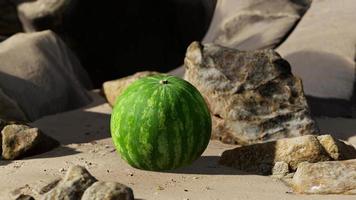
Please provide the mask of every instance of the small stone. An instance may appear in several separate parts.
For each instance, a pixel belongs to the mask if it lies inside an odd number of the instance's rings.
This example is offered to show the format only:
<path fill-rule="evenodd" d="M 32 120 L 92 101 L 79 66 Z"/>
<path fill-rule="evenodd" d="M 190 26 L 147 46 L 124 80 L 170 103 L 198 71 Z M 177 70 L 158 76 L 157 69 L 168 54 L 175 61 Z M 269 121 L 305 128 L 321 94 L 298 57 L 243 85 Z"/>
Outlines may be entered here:
<path fill-rule="evenodd" d="M 21 157 L 34 155 L 46 152 L 58 146 L 59 142 L 42 133 L 38 128 L 33 128 L 29 126 L 25 125 L 21 125 L 13 124 L 14 125 L 9 125 L 4 128 L 1 132 L 2 136 L 2 155 L 3 159 L 10 160 L 16 159 Z"/>
<path fill-rule="evenodd" d="M 164 187 L 160 186 L 159 187 L 158 185 L 157 190 L 164 190 Z"/>
<path fill-rule="evenodd" d="M 345 142 L 338 140 L 334 138 L 330 135 L 322 135 L 317 137 L 320 143 L 324 148 L 329 155 L 329 156 L 335 160 L 345 160 L 352 159 L 356 158 L 356 149 L 351 145 L 345 143 Z"/>
<path fill-rule="evenodd" d="M 184 189 L 184 192 L 188 192 L 188 189 Z"/>
<path fill-rule="evenodd" d="M 296 193 L 315 194 L 356 194 L 356 159 L 352 160 L 340 161 L 333 161 L 314 163 L 309 163 L 305 162 L 300 164 L 296 172 L 293 177 L 292 182 L 292 187 Z"/>
<path fill-rule="evenodd" d="M 65 172 L 65 169 L 64 168 L 60 168 L 59 171 L 59 172 L 63 173 L 61 172 Z"/>
<path fill-rule="evenodd" d="M 287 163 L 282 161 L 280 162 L 276 162 L 273 168 L 272 169 L 272 175 L 279 178 L 286 176 L 289 172 L 289 167 Z"/>
<path fill-rule="evenodd" d="M 43 195 L 44 194 L 48 192 L 57 186 L 58 184 L 58 183 L 63 179 L 60 178 L 56 179 L 52 181 L 46 185 L 42 187 L 39 191 L 39 194 Z"/>
<path fill-rule="evenodd" d="M 98 181 L 92 185 L 87 189 L 85 191 L 81 199 L 84 200 L 134 200 L 134 195 L 132 189 L 122 184 L 113 182 L 104 182 Z"/>
<path fill-rule="evenodd" d="M 91 186 L 91 185 L 97 181 L 84 167 L 78 166 L 73 166 L 68 169 L 68 170 L 66 174 L 63 179 L 59 182 L 57 186 L 50 191 L 44 196 L 43 200 L 63 199 L 70 200 L 76 200 L 80 199 L 85 190 Z"/>
<path fill-rule="evenodd" d="M 271 141 L 283 138 L 294 137 L 311 134 L 317 134 L 319 130 L 314 121 L 311 117 L 306 99 L 304 95 L 301 79 L 293 76 L 289 63 L 283 59 L 273 50 L 241 51 L 212 44 L 202 44 L 195 42 L 188 47 L 185 59 L 185 79 L 196 87 L 203 95 L 209 107 L 212 117 L 212 122 L 213 126 L 212 135 L 212 139 L 218 139 L 225 143 L 246 145 L 266 141 Z"/>
<path fill-rule="evenodd" d="M 332 159 L 324 149 L 317 138 L 317 136 L 311 135 L 284 139 L 271 142 L 268 142 L 246 146 L 238 147 L 232 150 L 224 151 L 219 161 L 220 164 L 236 168 L 240 170 L 263 173 L 261 174 L 271 174 L 273 166 L 278 162 L 283 162 L 287 164 L 293 172 L 297 169 L 299 163 L 307 161 L 310 162 L 316 162 L 332 160 Z M 262 171 L 261 166 L 266 166 L 263 169 Z M 269 169 L 269 173 L 265 172 Z"/>
<path fill-rule="evenodd" d="M 142 72 L 138 72 L 130 76 L 122 78 L 116 80 L 108 81 L 103 84 L 103 87 L 104 93 L 107 99 L 109 104 L 112 106 L 115 104 L 115 101 L 118 95 L 119 96 L 131 83 L 140 78 L 157 74 L 160 74 L 157 72 L 148 71 L 144 71 Z"/>

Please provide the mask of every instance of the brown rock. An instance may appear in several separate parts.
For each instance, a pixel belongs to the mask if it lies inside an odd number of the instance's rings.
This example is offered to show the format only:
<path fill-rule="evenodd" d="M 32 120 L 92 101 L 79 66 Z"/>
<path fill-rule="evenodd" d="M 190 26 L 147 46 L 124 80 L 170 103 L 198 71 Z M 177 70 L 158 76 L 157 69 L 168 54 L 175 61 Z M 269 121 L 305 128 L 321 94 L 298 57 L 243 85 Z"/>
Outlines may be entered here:
<path fill-rule="evenodd" d="M 115 104 L 116 97 L 120 95 L 131 83 L 140 78 L 156 74 L 158 74 L 158 72 L 144 71 L 142 72 L 138 72 L 133 75 L 115 80 L 105 82 L 103 85 L 103 87 L 104 93 L 107 99 L 109 104 L 112 106 Z"/>
<path fill-rule="evenodd" d="M 285 176 L 289 173 L 289 165 L 285 162 L 281 161 L 283 162 L 276 162 L 272 169 L 272 175 L 275 177 L 281 178 Z"/>
<path fill-rule="evenodd" d="M 272 50 L 250 51 L 241 51 L 234 49 L 227 48 L 212 44 L 202 45 L 194 41 L 189 47 L 185 59 L 185 69 L 186 67 L 185 79 L 194 85 L 203 94 L 213 116 L 213 138 L 220 138 L 225 142 L 229 143 L 248 144 L 264 141 L 274 140 L 282 138 L 313 134 L 318 132 L 315 122 L 311 119 L 308 106 L 303 91 L 301 79 L 292 76 L 289 64 L 276 53 Z"/>
<path fill-rule="evenodd" d="M 24 156 L 28 156 L 42 153 L 50 150 L 54 148 L 60 144 L 57 141 L 49 137 L 44 134 L 37 128 L 33 128 L 29 126 L 25 125 L 20 125 L 14 124 L 5 126 L 1 132 L 2 136 L 2 158 L 4 159 L 11 160 L 19 158 Z"/>
<path fill-rule="evenodd" d="M 356 157 L 356 149 L 351 145 L 347 144 L 342 141 L 335 139 L 330 135 L 321 135 L 323 136 L 318 136 L 317 138 L 326 151 L 329 155 L 329 156 L 335 160 L 340 160 L 355 159 Z"/>
<path fill-rule="evenodd" d="M 84 193 L 82 197 L 82 200 L 134 200 L 134 197 L 132 189 L 122 184 L 113 182 L 101 182 L 99 181 L 90 186 Z"/>
<path fill-rule="evenodd" d="M 91 186 L 91 185 L 97 181 L 84 167 L 78 166 L 74 166 L 70 168 L 69 169 L 64 178 L 60 181 L 56 187 L 48 192 L 43 198 L 43 200 L 56 200 L 60 199 L 71 200 L 76 200 L 81 199 L 82 196 L 85 190 Z"/>
<path fill-rule="evenodd" d="M 250 145 L 236 148 L 232 150 L 228 150 L 223 153 L 219 161 L 220 164 L 236 168 L 242 170 L 262 173 L 265 174 L 271 174 L 272 167 L 278 162 L 284 162 L 288 164 L 289 168 L 293 171 L 297 170 L 298 164 L 306 161 L 314 163 L 314 162 L 327 161 L 331 159 L 318 140 L 316 136 L 310 135 L 286 139 L 281 139 L 276 141 Z"/>
<path fill-rule="evenodd" d="M 315 163 L 301 163 L 298 168 L 292 180 L 292 186 L 295 191 L 299 193 L 314 194 L 356 194 L 356 160 L 348 160 L 344 161 L 334 161 Z"/>

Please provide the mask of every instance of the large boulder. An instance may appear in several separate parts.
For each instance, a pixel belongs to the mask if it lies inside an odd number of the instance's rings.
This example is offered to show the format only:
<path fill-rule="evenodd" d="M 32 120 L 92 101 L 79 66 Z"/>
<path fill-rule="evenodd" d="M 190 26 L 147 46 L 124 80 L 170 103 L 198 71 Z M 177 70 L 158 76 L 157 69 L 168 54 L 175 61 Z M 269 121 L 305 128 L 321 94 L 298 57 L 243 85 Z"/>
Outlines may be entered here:
<path fill-rule="evenodd" d="M 87 93 L 85 87 L 90 87 L 90 80 L 77 59 L 61 40 L 52 31 L 42 31 L 44 32 L 28 33 L 26 34 L 22 33 L 14 35 L 0 44 L 0 103 L 1 117 L 20 120 L 34 120 L 46 115 L 52 114 L 80 107 L 90 103 L 91 99 Z"/>
<path fill-rule="evenodd" d="M 318 132 L 316 125 L 310 116 L 309 109 L 303 91 L 302 83 L 300 79 L 292 75 L 289 64 L 284 60 L 273 50 L 243 51 L 227 48 L 212 44 L 202 45 L 196 42 L 190 45 L 186 54 L 185 65 L 186 70 L 185 79 L 194 85 L 204 96 L 213 117 L 213 138 L 218 138 L 227 143 L 248 144 L 288 137 L 292 137 L 310 134 L 314 134 Z"/>
<path fill-rule="evenodd" d="M 24 25 L 26 31 L 36 31 L 50 29 L 59 34 L 76 53 L 94 81 L 95 86 L 101 87 L 103 81 L 111 80 L 130 75 L 138 71 L 152 70 L 166 72 L 182 64 L 186 47 L 194 40 L 201 40 L 209 26 L 214 10 L 216 0 L 158 0 L 152 1 L 138 0 L 107 1 L 101 4 L 96 1 L 62 0 L 36 0 L 34 1 L 27 1 L 18 5 L 18 10 L 21 21 Z"/>
<path fill-rule="evenodd" d="M 295 29 L 281 46 L 277 50 L 287 61 L 291 63 L 293 73 L 302 78 L 305 92 L 307 96 L 313 115 L 340 116 L 347 117 L 356 116 L 355 68 L 356 42 L 356 23 L 355 0 L 342 0 L 338 1 L 330 0 L 314 0 L 310 8 L 299 23 Z"/>
<path fill-rule="evenodd" d="M 273 48 L 282 42 L 298 22 L 310 5 L 311 0 L 222 0 L 217 3 L 212 21 L 209 29 L 203 41 L 205 43 L 215 43 L 224 46 L 235 48 L 242 50 L 253 50 L 269 48 Z"/>

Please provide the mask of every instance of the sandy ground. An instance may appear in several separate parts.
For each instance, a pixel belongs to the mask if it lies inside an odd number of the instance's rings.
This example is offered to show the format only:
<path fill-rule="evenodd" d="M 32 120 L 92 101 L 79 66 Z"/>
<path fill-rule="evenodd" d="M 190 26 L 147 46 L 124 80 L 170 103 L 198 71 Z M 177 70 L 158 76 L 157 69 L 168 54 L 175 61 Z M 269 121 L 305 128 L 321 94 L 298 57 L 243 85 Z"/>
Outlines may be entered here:
<path fill-rule="evenodd" d="M 271 199 L 278 200 L 291 199 L 330 200 L 355 199 L 355 196 L 331 195 L 322 196 L 318 195 L 301 195 L 293 194 L 289 188 L 279 181 L 268 177 L 245 173 L 229 168 L 217 165 L 218 156 L 225 150 L 234 147 L 215 141 L 211 141 L 208 148 L 200 159 L 190 166 L 173 172 L 161 173 L 138 170 L 129 166 L 117 155 L 111 141 L 109 130 L 109 122 L 111 109 L 102 97 L 94 94 L 96 100 L 88 107 L 81 109 L 46 117 L 33 123 L 33 125 L 41 128 L 44 132 L 60 141 L 64 145 L 52 151 L 44 154 L 18 161 L 0 161 L 0 200 L 6 200 L 11 199 L 10 192 L 19 187 L 24 191 L 36 190 L 47 183 L 65 174 L 66 170 L 72 165 L 84 165 L 97 179 L 105 181 L 115 181 L 123 183 L 133 188 L 136 199 L 160 199 L 164 200 L 173 199 L 181 200 L 186 199 L 193 200 L 200 199 L 204 200 L 233 199 L 246 200 Z M 348 140 L 356 146 L 356 120 L 348 119 L 336 119 L 324 118 L 318 120 L 320 126 L 323 131 L 332 133 L 342 139 Z"/>

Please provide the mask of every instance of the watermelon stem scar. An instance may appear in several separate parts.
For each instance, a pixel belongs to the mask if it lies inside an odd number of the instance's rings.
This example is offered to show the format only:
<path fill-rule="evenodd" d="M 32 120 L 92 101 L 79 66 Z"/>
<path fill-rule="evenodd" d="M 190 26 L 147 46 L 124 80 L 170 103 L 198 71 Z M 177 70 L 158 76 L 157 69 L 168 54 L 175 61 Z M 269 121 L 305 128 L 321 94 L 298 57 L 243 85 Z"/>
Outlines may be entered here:
<path fill-rule="evenodd" d="M 160 84 L 168 84 L 168 80 L 160 80 Z"/>

